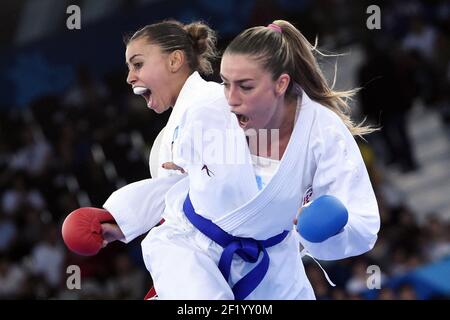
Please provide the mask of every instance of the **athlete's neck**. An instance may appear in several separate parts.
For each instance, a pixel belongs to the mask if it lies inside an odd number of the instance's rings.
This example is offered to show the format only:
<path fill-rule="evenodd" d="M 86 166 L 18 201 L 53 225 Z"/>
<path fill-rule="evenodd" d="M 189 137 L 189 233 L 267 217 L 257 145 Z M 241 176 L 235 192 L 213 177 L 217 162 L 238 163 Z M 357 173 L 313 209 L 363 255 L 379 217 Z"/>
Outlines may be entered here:
<path fill-rule="evenodd" d="M 288 144 L 293 131 L 297 106 L 297 97 L 294 98 L 286 99 L 280 109 L 280 116 L 277 124 L 273 123 L 272 128 L 267 130 L 267 135 L 259 131 L 259 133 L 254 141 L 256 143 L 250 143 L 249 145 L 251 153 L 261 157 L 265 157 L 277 160 L 281 160 L 282 156 L 283 156 Z M 278 132 L 272 132 L 273 128 Z"/>

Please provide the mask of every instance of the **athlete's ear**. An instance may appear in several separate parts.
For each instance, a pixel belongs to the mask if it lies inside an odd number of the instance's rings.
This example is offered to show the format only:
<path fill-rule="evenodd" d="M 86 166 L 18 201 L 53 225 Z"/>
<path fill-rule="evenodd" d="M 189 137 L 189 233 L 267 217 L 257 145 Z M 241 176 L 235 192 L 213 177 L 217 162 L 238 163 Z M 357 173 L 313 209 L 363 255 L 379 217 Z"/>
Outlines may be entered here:
<path fill-rule="evenodd" d="M 275 95 L 278 96 L 285 94 L 290 82 L 290 77 L 288 74 L 284 73 L 282 74 L 281 74 L 275 82 Z"/>
<path fill-rule="evenodd" d="M 172 52 L 171 52 L 168 57 L 168 64 L 169 70 L 173 73 L 177 72 L 183 65 L 185 61 L 185 59 L 184 54 L 182 50 L 176 50 Z"/>

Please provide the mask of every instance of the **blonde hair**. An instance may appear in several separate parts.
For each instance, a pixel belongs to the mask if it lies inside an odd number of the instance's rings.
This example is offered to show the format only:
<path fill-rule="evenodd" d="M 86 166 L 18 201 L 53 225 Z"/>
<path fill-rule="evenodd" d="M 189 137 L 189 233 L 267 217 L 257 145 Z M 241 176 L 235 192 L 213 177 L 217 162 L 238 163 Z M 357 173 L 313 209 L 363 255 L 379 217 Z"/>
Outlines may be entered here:
<path fill-rule="evenodd" d="M 349 130 L 353 136 L 361 136 L 377 130 L 369 126 L 365 126 L 362 122 L 356 125 L 351 118 L 351 109 L 347 102 L 359 90 L 337 91 L 330 88 L 313 54 L 314 51 L 321 53 L 304 37 L 302 33 L 289 22 L 282 20 L 277 20 L 267 27 L 260 26 L 245 30 L 234 39 L 225 50 L 224 54 L 244 54 L 249 55 L 261 62 L 264 69 L 272 73 L 274 81 L 283 73 L 287 73 L 292 78 L 286 93 L 288 96 L 298 94 L 296 84 L 300 86 L 311 99 L 330 109 L 338 115 Z"/>
<path fill-rule="evenodd" d="M 202 22 L 194 22 L 186 25 L 174 20 L 165 21 L 149 25 L 135 32 L 132 36 L 125 40 L 126 46 L 132 41 L 137 39 L 144 38 L 150 43 L 160 46 L 163 52 L 169 53 L 178 50 L 182 50 L 186 57 L 189 66 L 192 71 L 197 71 L 202 74 L 208 75 L 213 73 L 213 68 L 210 60 L 217 58 L 216 39 L 216 34 L 209 26 Z"/>

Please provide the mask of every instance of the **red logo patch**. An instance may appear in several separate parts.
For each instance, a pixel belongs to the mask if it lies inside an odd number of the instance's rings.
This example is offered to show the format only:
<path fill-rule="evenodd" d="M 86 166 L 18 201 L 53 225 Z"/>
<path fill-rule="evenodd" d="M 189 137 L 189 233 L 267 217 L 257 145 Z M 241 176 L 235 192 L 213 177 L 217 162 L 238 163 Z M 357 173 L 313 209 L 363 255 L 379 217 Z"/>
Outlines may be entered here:
<path fill-rule="evenodd" d="M 312 195 L 313 195 L 313 191 L 312 186 L 309 186 L 303 196 L 302 205 L 303 206 L 311 201 Z"/>

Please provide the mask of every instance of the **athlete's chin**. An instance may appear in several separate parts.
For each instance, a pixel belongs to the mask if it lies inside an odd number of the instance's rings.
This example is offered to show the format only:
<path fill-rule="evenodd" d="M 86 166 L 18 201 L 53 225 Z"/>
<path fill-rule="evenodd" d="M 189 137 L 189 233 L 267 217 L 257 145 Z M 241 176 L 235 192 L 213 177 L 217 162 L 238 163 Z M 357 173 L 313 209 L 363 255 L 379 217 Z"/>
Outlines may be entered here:
<path fill-rule="evenodd" d="M 169 107 L 163 107 L 156 105 L 150 105 L 152 106 L 147 106 L 156 113 L 159 114 L 161 114 L 166 111 Z"/>
<path fill-rule="evenodd" d="M 152 107 L 154 106 L 150 107 L 148 107 L 156 113 L 159 114 L 163 113 L 163 110 L 161 110 L 156 107 Z"/>

